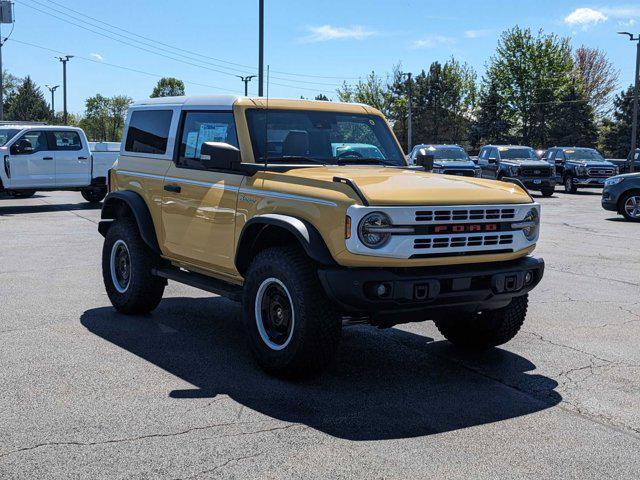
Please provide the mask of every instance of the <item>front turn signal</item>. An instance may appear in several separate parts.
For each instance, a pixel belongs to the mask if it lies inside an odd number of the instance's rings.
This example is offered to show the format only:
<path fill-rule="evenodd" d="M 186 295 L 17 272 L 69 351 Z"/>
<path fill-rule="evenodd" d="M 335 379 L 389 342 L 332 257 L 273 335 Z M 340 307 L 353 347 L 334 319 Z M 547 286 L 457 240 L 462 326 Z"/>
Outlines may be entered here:
<path fill-rule="evenodd" d="M 345 239 L 350 239 L 351 235 L 351 220 L 350 216 L 347 215 L 345 218 Z"/>

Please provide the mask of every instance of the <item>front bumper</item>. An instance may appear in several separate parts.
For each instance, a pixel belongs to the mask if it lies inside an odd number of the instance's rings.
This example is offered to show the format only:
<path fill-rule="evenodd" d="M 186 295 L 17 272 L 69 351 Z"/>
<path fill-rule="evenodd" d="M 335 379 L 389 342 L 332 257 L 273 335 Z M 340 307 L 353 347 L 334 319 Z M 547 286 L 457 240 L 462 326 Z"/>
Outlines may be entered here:
<path fill-rule="evenodd" d="M 618 212 L 618 203 L 620 195 L 622 190 L 618 188 L 615 188 L 619 185 L 613 185 L 615 186 L 604 187 L 601 202 L 603 209 L 610 211 Z"/>
<path fill-rule="evenodd" d="M 589 188 L 603 188 L 605 182 L 608 177 L 601 177 L 597 178 L 591 177 L 575 177 L 571 180 L 576 187 Z"/>
<path fill-rule="evenodd" d="M 544 177 L 540 178 L 524 177 L 518 176 L 520 177 L 512 177 L 517 179 L 525 185 L 527 189 L 534 190 L 539 190 L 543 188 L 554 188 L 556 184 L 555 177 Z"/>
<path fill-rule="evenodd" d="M 526 294 L 541 281 L 544 270 L 544 260 L 528 256 L 508 262 L 442 267 L 391 269 L 357 268 L 321 268 L 318 273 L 326 294 L 345 314 L 370 316 L 374 323 L 384 324 L 388 322 L 392 324 L 437 318 L 455 311 L 475 312 L 500 308 L 508 305 L 512 298 Z M 384 285 L 385 294 L 380 295 L 379 285 Z"/>

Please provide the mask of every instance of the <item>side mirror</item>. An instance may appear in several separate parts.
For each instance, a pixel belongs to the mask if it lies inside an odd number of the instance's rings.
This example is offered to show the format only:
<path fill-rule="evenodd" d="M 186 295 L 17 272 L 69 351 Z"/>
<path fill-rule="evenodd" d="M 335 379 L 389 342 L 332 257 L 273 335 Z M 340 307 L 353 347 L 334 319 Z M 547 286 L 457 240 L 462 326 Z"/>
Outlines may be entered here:
<path fill-rule="evenodd" d="M 227 143 L 219 142 L 204 142 L 201 147 L 200 161 L 206 169 L 217 170 L 237 170 L 241 162 L 240 150 L 234 146 Z"/>
<path fill-rule="evenodd" d="M 418 151 L 415 161 L 415 164 L 424 167 L 425 171 L 429 171 L 433 170 L 434 164 L 434 154 L 427 154 L 427 150 L 423 148 Z"/>
<path fill-rule="evenodd" d="M 493 164 L 497 163 L 497 158 L 495 157 L 489 157 L 488 159 L 488 163 Z"/>

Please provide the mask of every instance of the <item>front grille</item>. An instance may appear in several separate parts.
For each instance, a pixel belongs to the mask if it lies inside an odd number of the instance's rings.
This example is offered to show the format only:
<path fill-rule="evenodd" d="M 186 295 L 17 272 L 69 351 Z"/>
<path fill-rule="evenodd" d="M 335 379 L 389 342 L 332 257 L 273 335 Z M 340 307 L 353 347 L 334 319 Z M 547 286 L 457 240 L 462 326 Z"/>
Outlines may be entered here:
<path fill-rule="evenodd" d="M 414 249 L 429 249 L 433 250 L 449 248 L 474 247 L 494 246 L 503 245 L 511 245 L 513 242 L 513 234 L 494 234 L 490 235 L 456 236 L 445 236 L 430 238 L 418 238 L 414 240 Z"/>
<path fill-rule="evenodd" d="M 614 175 L 614 168 L 608 167 L 591 167 L 593 168 L 588 168 L 587 172 L 589 177 L 604 178 Z"/>
<path fill-rule="evenodd" d="M 468 221 L 497 220 L 510 220 L 515 218 L 515 208 L 488 208 L 458 209 L 421 210 L 415 212 L 415 218 L 416 222 L 430 222 L 434 221 L 445 222 L 451 221 L 455 222 Z"/>
<path fill-rule="evenodd" d="M 530 177 L 549 177 L 551 174 L 551 169 L 548 167 L 521 167 L 521 176 Z"/>
<path fill-rule="evenodd" d="M 465 169 L 446 169 L 442 171 L 444 172 L 442 173 L 450 175 L 455 175 L 469 177 L 474 177 L 475 175 L 473 170 Z"/>

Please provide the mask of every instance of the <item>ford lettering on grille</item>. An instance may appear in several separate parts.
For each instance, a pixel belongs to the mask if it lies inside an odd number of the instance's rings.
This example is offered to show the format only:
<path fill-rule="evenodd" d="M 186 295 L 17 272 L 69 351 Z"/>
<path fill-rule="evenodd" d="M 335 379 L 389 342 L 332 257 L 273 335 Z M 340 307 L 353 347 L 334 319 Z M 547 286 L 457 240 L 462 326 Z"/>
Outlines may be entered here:
<path fill-rule="evenodd" d="M 437 225 L 433 226 L 433 233 L 439 234 L 446 233 L 455 233 L 478 232 L 490 232 L 498 230 L 498 224 L 494 223 L 487 224 L 469 224 L 447 225 Z"/>

